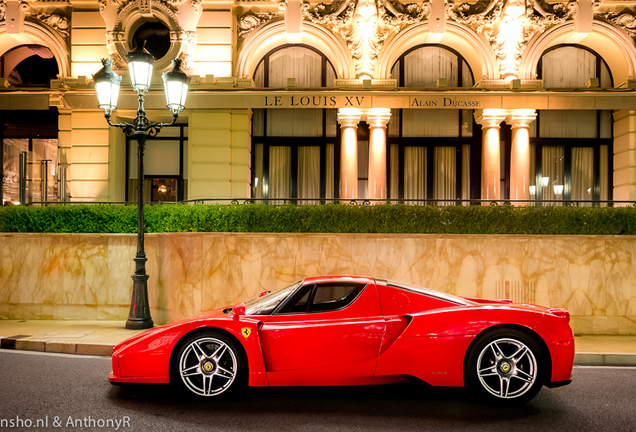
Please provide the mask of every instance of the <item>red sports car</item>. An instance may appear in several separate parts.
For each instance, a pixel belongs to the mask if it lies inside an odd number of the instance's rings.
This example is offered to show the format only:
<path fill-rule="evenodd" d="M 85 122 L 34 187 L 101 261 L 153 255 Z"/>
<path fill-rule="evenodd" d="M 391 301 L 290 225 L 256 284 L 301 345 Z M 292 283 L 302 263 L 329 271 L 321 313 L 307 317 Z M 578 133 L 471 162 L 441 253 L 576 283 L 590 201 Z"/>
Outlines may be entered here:
<path fill-rule="evenodd" d="M 504 403 L 523 403 L 533 398 L 543 386 L 554 387 L 571 383 L 574 354 L 574 342 L 567 311 L 526 304 L 514 304 L 507 300 L 487 300 L 458 297 L 404 283 L 357 276 L 327 276 L 308 278 L 273 293 L 264 292 L 257 299 L 149 330 L 114 346 L 110 383 L 174 383 L 199 396 L 217 396 L 246 384 L 250 386 L 323 386 L 385 384 L 419 379 L 435 386 L 467 386 L 485 397 Z"/>

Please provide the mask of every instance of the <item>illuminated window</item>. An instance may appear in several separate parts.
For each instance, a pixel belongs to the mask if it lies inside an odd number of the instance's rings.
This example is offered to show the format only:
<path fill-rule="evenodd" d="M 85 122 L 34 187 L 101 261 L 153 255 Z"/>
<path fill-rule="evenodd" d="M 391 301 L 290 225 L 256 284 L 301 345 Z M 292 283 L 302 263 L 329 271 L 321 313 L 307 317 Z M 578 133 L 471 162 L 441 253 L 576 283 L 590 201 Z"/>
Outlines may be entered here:
<path fill-rule="evenodd" d="M 339 146 L 336 109 L 325 109 L 324 97 L 298 97 L 293 103 L 303 105 L 303 109 L 254 109 L 252 120 L 252 147 L 252 197 L 257 198 L 282 198 L 268 202 L 272 204 L 285 204 L 288 198 L 297 198 L 300 204 L 316 204 L 321 199 L 333 199 L 335 195 L 336 162 Z M 285 88 L 288 84 L 287 78 L 295 78 L 297 88 L 318 88 L 332 85 L 336 77 L 334 68 L 325 56 L 313 48 L 305 45 L 286 45 L 269 52 L 258 65 L 253 77 L 256 87 L 276 87 Z"/>

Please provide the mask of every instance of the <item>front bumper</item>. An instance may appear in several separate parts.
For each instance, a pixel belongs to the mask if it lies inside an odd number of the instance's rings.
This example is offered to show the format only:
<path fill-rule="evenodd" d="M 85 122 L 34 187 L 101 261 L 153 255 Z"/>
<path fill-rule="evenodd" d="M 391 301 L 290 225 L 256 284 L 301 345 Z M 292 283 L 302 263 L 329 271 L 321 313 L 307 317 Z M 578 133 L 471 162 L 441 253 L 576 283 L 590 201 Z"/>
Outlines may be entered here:
<path fill-rule="evenodd" d="M 119 364 L 119 356 L 114 354 L 112 357 L 112 369 L 108 376 L 108 379 L 111 384 L 140 383 L 159 383 L 166 384 L 170 382 L 169 377 L 159 376 L 155 376 L 147 377 L 149 376 L 126 377 L 121 376 Z"/>

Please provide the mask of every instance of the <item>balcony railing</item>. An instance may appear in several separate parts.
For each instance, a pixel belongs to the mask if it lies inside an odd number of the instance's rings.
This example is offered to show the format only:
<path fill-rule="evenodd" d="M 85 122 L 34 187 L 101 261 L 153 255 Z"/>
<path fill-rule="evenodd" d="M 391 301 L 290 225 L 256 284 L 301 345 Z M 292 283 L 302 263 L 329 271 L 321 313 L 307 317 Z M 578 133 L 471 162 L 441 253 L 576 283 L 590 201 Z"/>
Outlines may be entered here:
<path fill-rule="evenodd" d="M 249 204 L 272 205 L 321 205 L 328 204 L 361 205 L 387 204 L 398 205 L 441 206 L 482 205 L 496 206 L 501 205 L 528 206 L 604 207 L 625 206 L 636 206 L 636 201 L 620 200 L 519 200 L 501 199 L 495 200 L 473 199 L 458 199 L 454 200 L 446 199 L 318 199 L 296 198 L 206 198 L 202 199 L 195 199 L 176 202 L 147 202 L 148 205 L 195 204 L 223 204 L 242 205 Z M 56 202 L 31 202 L 24 205 L 30 206 L 53 205 L 94 204 L 109 205 L 137 205 L 137 201 L 119 202 L 88 201 Z"/>

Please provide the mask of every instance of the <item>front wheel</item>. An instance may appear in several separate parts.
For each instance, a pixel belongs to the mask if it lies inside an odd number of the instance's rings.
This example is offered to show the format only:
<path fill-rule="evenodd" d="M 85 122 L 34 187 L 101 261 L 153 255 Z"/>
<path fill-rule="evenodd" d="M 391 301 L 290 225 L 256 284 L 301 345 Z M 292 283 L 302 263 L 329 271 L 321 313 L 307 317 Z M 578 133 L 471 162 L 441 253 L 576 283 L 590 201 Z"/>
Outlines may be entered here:
<path fill-rule="evenodd" d="M 469 355 L 467 366 L 468 383 L 474 391 L 490 400 L 502 404 L 521 404 L 527 402 L 536 396 L 543 384 L 544 365 L 539 346 L 529 337 L 523 333 L 515 330 L 500 330 L 478 340 L 474 348 Z"/>
<path fill-rule="evenodd" d="M 235 388 L 243 379 L 243 358 L 236 342 L 225 335 L 211 332 L 192 336 L 181 345 L 173 370 L 173 376 L 178 385 L 199 396 L 207 397 L 218 396 Z"/>

